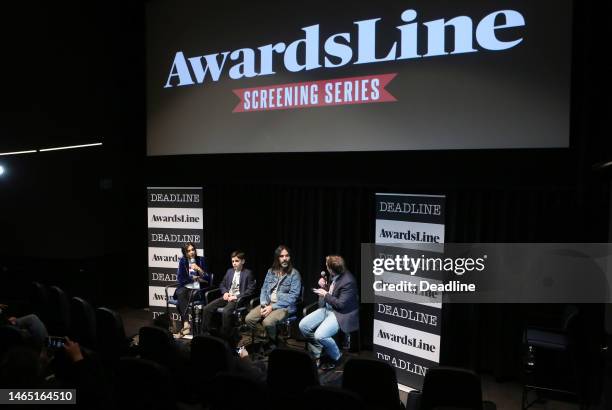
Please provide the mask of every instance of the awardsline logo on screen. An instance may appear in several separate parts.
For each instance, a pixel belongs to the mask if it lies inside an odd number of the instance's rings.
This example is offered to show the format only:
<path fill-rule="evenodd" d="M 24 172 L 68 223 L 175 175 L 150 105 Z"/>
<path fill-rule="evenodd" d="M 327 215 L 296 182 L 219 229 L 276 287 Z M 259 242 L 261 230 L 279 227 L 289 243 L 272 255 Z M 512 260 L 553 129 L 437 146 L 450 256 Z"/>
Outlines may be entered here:
<path fill-rule="evenodd" d="M 332 34 L 323 41 L 320 36 L 320 24 L 300 28 L 304 33 L 303 37 L 289 43 L 281 42 L 263 45 L 256 48 L 243 48 L 198 56 L 186 57 L 182 51 L 176 51 L 164 88 L 180 87 L 219 81 L 224 72 L 232 80 L 261 76 L 274 75 L 279 68 L 275 66 L 275 56 L 282 56 L 282 68 L 287 72 L 296 72 L 320 69 L 332 69 L 352 64 L 357 65 L 477 52 L 482 50 L 497 51 L 506 50 L 514 47 L 523 41 L 522 37 L 501 40 L 496 33 L 505 29 L 525 26 L 525 19 L 520 12 L 513 10 L 501 10 L 492 12 L 476 23 L 468 16 L 458 16 L 447 20 L 439 19 L 422 23 L 426 36 L 426 50 L 419 51 L 419 25 L 416 10 L 408 9 L 401 13 L 400 18 L 403 24 L 396 26 L 399 39 L 389 44 L 377 44 L 377 27 L 380 17 L 352 22 L 358 27 L 355 38 L 348 32 Z M 383 88 L 396 74 L 381 75 L 329 80 L 322 82 L 276 85 L 246 89 L 232 90 L 241 100 L 233 112 L 240 112 L 336 105 L 397 101 Z M 446 37 L 449 32 L 454 34 L 452 51 L 446 51 Z M 321 57 L 320 48 L 324 51 Z"/>

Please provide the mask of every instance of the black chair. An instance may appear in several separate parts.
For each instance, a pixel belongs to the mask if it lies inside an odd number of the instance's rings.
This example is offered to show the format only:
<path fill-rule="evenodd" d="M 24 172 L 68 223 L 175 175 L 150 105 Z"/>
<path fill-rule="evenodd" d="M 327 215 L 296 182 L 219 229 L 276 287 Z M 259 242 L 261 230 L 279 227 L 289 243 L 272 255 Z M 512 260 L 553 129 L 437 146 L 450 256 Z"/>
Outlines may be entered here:
<path fill-rule="evenodd" d="M 332 410 L 344 409 L 359 410 L 366 410 L 366 405 L 359 395 L 341 388 L 329 386 L 314 386 L 307 388 L 304 392 L 304 402 L 302 408 L 305 409 Z"/>
<path fill-rule="evenodd" d="M 189 398 L 199 400 L 204 408 L 207 408 L 213 398 L 211 395 L 212 391 L 209 387 L 216 376 L 221 373 L 230 371 L 232 367 L 232 357 L 229 346 L 223 339 L 212 336 L 204 336 L 200 335 L 194 337 L 191 343 L 191 358 L 190 363 L 191 367 L 190 376 L 190 380 L 185 381 L 187 386 L 191 386 L 195 383 L 197 385 L 190 389 L 190 394 L 194 394 L 197 396 Z M 231 398 L 236 398 L 241 395 L 235 391 Z"/>
<path fill-rule="evenodd" d="M 73 297 L 70 302 L 71 304 L 71 337 L 81 345 L 94 350 L 97 348 L 96 337 L 96 316 L 93 307 L 84 299 L 77 297 Z"/>
<path fill-rule="evenodd" d="M 369 408 L 376 409 L 392 410 L 405 409 L 400 400 L 396 376 L 394 368 L 387 363 L 375 360 L 353 358 L 348 360 L 344 367 L 342 387 L 360 396 Z"/>
<path fill-rule="evenodd" d="M 350 333 L 340 332 L 343 340 L 337 340 L 341 343 L 338 345 L 343 347 L 341 349 L 353 352 L 357 352 L 361 351 L 361 335 L 360 328 Z M 359 294 L 357 297 L 359 303 L 360 301 Z M 340 335 L 337 335 L 337 338 L 339 339 Z"/>
<path fill-rule="evenodd" d="M 482 397 L 481 382 L 479 376 L 475 373 L 468 370 L 450 367 L 438 367 L 428 369 L 424 381 L 423 386 L 421 391 L 416 390 L 409 392 L 407 410 L 432 410 L 440 408 L 450 408 L 477 410 L 496 410 L 495 404 L 489 401 L 483 401 Z"/>
<path fill-rule="evenodd" d="M 244 319 L 248 313 L 250 304 L 258 296 L 253 295 L 245 297 L 239 297 L 236 302 L 235 308 L 232 314 L 234 326 L 240 326 L 244 325 Z M 207 305 L 211 302 L 221 297 L 222 295 L 220 288 L 215 288 L 204 292 L 204 304 Z M 216 309 L 216 313 L 223 314 L 224 310 L 224 306 Z"/>
<path fill-rule="evenodd" d="M 343 332 L 339 332 L 336 336 L 337 339 L 343 338 L 342 339 L 339 346 L 344 350 L 352 352 L 357 352 L 361 351 L 361 336 L 360 329 L 357 329 L 356 331 L 348 333 Z"/>
<path fill-rule="evenodd" d="M 305 352 L 298 350 L 283 348 L 277 348 L 270 353 L 268 363 L 267 385 L 274 394 L 283 396 L 289 400 L 298 398 L 303 393 L 306 388 L 320 385 L 316 367 L 310 356 Z"/>
<path fill-rule="evenodd" d="M 556 326 L 551 327 L 535 326 L 526 326 L 523 335 L 524 356 L 523 361 L 524 379 L 522 403 L 522 409 L 526 409 L 538 401 L 541 393 L 548 392 L 569 396 L 576 399 L 584 406 L 584 398 L 581 392 L 581 374 L 579 367 L 581 361 L 579 339 L 585 336 L 580 334 L 579 327 L 580 311 L 575 305 L 569 305 L 564 308 L 560 323 Z M 529 401 L 529 394 L 532 390 L 536 395 L 535 400 Z"/>
<path fill-rule="evenodd" d="M 13 390 L 20 389 L 38 389 L 46 387 L 42 372 L 40 370 L 41 366 L 40 361 L 40 351 L 24 345 L 13 345 L 6 353 L 2 354 L 0 348 L 0 386 L 4 389 L 9 389 Z M 8 403 L 2 405 L 2 409 L 19 409 L 24 407 L 22 406 L 11 405 Z M 28 408 L 34 408 L 33 405 Z"/>
<path fill-rule="evenodd" d="M 60 288 L 56 286 L 51 286 L 49 289 L 49 304 L 48 323 L 45 323 L 46 326 L 50 335 L 57 336 L 64 336 L 69 335 L 71 328 L 70 303 L 69 299 L 65 292 Z"/>
<path fill-rule="evenodd" d="M 191 363 L 199 372 L 199 380 L 205 383 L 211 382 L 216 375 L 221 372 L 225 372 L 231 370 L 231 362 L 232 358 L 231 353 L 227 344 L 224 340 L 217 337 L 209 336 L 195 336 L 191 343 Z"/>
<path fill-rule="evenodd" d="M 139 329 L 139 335 L 138 352 L 141 358 L 153 361 L 160 364 L 171 367 L 176 362 L 176 348 L 172 334 L 166 329 L 154 326 L 145 326 Z"/>
<path fill-rule="evenodd" d="M 29 289 L 29 301 L 31 308 L 32 313 L 36 314 L 45 324 L 49 321 L 49 295 L 47 287 L 45 285 L 35 281 L 31 283 Z"/>
<path fill-rule="evenodd" d="M 21 331 L 15 327 L 8 325 L 0 326 L 0 359 L 8 351 L 14 347 L 20 346 L 24 345 L 25 339 Z"/>
<path fill-rule="evenodd" d="M 121 358 L 117 367 L 116 374 L 114 392 L 115 390 L 115 408 L 129 410 L 171 410 L 175 408 L 174 402 L 176 398 L 175 386 L 172 378 L 170 378 L 168 370 L 160 364 L 153 361 L 137 358 Z"/>
<path fill-rule="evenodd" d="M 110 309 L 104 307 L 96 308 L 96 323 L 97 345 L 99 352 L 104 359 L 114 361 L 127 354 L 129 347 L 129 340 L 126 336 L 121 316 L 116 312 Z"/>
<path fill-rule="evenodd" d="M 304 293 L 305 289 L 302 284 L 300 292 L 300 297 L 296 304 L 296 312 L 288 316 L 282 320 L 277 323 L 277 327 L 282 326 L 285 333 L 287 335 L 284 339 L 292 338 L 292 329 L 299 321 L 304 316 L 298 316 L 303 309 L 304 297 Z M 260 304 L 260 296 L 256 296 L 252 299 L 251 299 L 249 304 L 251 310 Z M 253 328 L 251 334 L 251 338 L 254 342 L 255 338 L 255 331 Z"/>
<path fill-rule="evenodd" d="M 225 372 L 220 372 L 213 380 L 210 385 L 210 410 L 240 410 L 249 409 L 260 410 L 268 409 L 270 405 L 266 387 L 264 384 L 242 375 Z"/>
<path fill-rule="evenodd" d="M 188 310 L 190 311 L 192 332 L 193 336 L 201 333 L 200 325 L 201 321 L 201 310 L 206 303 L 207 303 L 204 297 L 204 293 L 212 288 L 214 283 L 214 274 L 209 272 L 210 282 L 205 286 L 201 285 L 200 289 L 192 291 L 188 306 Z M 173 295 L 169 295 L 168 289 L 172 288 L 176 288 L 179 284 L 173 284 L 165 286 L 166 312 L 170 318 L 170 306 L 176 307 L 178 304 L 178 300 Z"/>
<path fill-rule="evenodd" d="M 302 284 L 300 294 L 300 298 L 297 303 L 296 307 L 296 312 L 291 315 L 287 316 L 286 318 L 279 322 L 278 326 L 284 326 L 284 331 L 288 338 L 292 338 L 293 334 L 292 329 L 294 329 L 297 325 L 303 316 L 299 316 L 302 312 L 304 304 L 304 296 L 305 288 Z"/>

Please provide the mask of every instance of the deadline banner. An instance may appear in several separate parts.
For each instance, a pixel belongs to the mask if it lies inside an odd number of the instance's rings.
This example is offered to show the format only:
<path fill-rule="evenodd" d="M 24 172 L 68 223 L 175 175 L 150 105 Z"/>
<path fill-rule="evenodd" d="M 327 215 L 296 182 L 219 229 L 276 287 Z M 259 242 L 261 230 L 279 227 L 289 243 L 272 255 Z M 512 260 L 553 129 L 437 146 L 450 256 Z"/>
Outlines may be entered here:
<path fill-rule="evenodd" d="M 440 356 L 442 303 L 434 301 L 429 297 L 415 293 L 406 294 L 401 299 L 391 298 L 388 292 L 374 295 L 374 322 L 373 349 L 377 358 L 390 364 L 396 369 L 397 379 L 401 389 L 407 390 L 406 387 L 421 389 L 427 369 L 438 365 Z M 445 223 L 445 196 L 434 195 L 385 194 L 376 193 L 376 213 L 375 242 L 382 250 L 386 246 L 400 246 L 406 249 L 422 249 L 424 243 L 433 246 L 444 243 Z M 384 276 L 388 282 L 404 279 L 414 280 L 419 278 L 397 272 L 385 272 Z"/>
<path fill-rule="evenodd" d="M 186 188 L 178 187 L 147 187 L 147 218 L 149 290 L 149 305 L 154 319 L 166 311 L 166 286 L 177 284 L 177 270 L 179 261 L 182 256 L 181 248 L 186 242 L 191 242 L 195 245 L 198 255 L 204 256 L 203 233 L 203 187 Z M 172 319 L 176 321 L 180 318 L 173 307 L 170 311 Z M 168 296 L 172 296 L 175 288 L 171 286 L 168 290 Z"/>

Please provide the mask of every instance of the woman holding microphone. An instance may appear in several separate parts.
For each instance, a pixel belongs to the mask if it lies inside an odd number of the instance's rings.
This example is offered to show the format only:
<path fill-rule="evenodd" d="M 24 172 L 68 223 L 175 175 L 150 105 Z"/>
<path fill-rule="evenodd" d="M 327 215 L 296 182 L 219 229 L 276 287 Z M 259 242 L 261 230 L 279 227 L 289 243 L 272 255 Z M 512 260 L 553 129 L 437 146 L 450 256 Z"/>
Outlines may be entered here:
<path fill-rule="evenodd" d="M 178 303 L 177 308 L 180 315 L 182 326 L 181 334 L 186 335 L 190 333 L 191 327 L 188 320 L 188 307 L 193 295 L 196 290 L 192 286 L 188 287 L 189 284 L 193 284 L 197 282 L 209 284 L 210 280 L 210 276 L 205 270 L 204 258 L 197 255 L 197 251 L 195 245 L 191 242 L 187 242 L 181 249 L 183 256 L 179 261 L 177 272 L 177 278 L 178 286 L 175 292 L 175 297 Z"/>

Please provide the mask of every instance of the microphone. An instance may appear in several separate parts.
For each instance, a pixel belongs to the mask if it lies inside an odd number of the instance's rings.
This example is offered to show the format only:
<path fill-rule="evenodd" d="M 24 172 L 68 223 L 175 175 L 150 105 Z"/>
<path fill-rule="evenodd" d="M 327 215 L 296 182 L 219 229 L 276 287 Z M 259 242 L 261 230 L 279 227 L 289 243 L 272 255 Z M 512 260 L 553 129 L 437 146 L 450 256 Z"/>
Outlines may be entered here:
<path fill-rule="evenodd" d="M 328 273 L 325 271 L 321 271 L 320 276 L 321 274 L 321 276 L 325 281 L 327 285 L 328 279 Z"/>
<path fill-rule="evenodd" d="M 189 274 L 193 276 L 196 272 L 191 266 L 191 265 L 196 263 L 196 259 L 194 258 L 190 258 L 189 261 Z"/>

